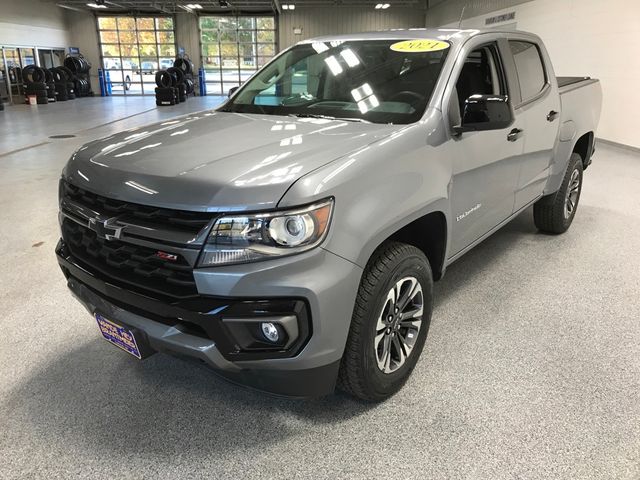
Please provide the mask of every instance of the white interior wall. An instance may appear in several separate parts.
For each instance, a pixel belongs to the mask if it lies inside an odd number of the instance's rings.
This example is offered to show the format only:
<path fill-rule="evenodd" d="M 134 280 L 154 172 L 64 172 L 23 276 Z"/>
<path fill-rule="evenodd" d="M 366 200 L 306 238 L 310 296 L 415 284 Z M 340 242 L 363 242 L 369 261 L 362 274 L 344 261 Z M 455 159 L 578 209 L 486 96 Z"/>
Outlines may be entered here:
<path fill-rule="evenodd" d="M 557 76 L 589 76 L 601 79 L 603 93 L 603 108 L 597 137 L 640 149 L 640 134 L 637 129 L 638 113 L 640 109 L 640 98 L 634 91 L 640 72 L 640 0 L 534 0 L 529 2 L 463 20 L 462 28 L 483 28 L 487 17 L 512 11 L 516 12 L 517 29 L 535 33 L 543 39 L 552 59 Z M 444 26 L 457 26 L 457 21 Z"/>
<path fill-rule="evenodd" d="M 491 12 L 521 4 L 533 0 L 433 0 L 429 0 L 430 7 L 427 12 L 426 27 L 435 27 L 453 23 L 457 26 L 460 18 L 470 18 L 482 15 Z"/>
<path fill-rule="evenodd" d="M 292 11 L 283 11 L 279 18 L 279 46 L 281 50 L 307 38 L 324 35 L 384 30 L 396 28 L 406 28 L 425 27 L 425 11 L 421 9 L 401 8 L 391 8 L 384 10 L 376 10 L 372 6 L 368 8 L 360 7 L 349 7 L 331 5 L 321 8 L 299 7 Z M 294 34 L 294 28 L 303 29 L 301 34 Z"/>
<path fill-rule="evenodd" d="M 68 44 L 67 28 L 63 11 L 52 2 L 39 0 L 0 0 L 0 46 L 27 46 L 65 48 Z"/>

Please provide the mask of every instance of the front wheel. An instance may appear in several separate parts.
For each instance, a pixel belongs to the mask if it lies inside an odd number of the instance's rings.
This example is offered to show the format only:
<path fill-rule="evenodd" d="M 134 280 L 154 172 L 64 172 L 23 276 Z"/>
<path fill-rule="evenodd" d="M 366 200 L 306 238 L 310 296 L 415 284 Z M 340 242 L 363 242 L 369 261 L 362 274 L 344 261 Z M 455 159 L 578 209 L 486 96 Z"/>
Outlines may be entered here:
<path fill-rule="evenodd" d="M 127 75 L 125 78 L 123 86 L 124 86 L 124 90 L 126 91 L 130 90 L 131 86 L 131 78 Z"/>
<path fill-rule="evenodd" d="M 583 176 L 583 167 L 582 158 L 577 153 L 573 153 L 570 158 L 568 167 L 559 190 L 553 194 L 543 197 L 534 204 L 534 222 L 537 228 L 544 232 L 556 234 L 564 233 L 570 226 L 574 218 L 576 213 L 581 192 Z"/>
<path fill-rule="evenodd" d="M 338 384 L 339 388 L 363 400 L 376 402 L 384 400 L 398 391 L 406 381 L 416 364 L 425 343 L 431 319 L 433 282 L 430 266 L 423 252 L 410 245 L 390 241 L 379 248 L 373 255 L 364 271 L 357 297 L 348 338 L 340 369 Z"/>

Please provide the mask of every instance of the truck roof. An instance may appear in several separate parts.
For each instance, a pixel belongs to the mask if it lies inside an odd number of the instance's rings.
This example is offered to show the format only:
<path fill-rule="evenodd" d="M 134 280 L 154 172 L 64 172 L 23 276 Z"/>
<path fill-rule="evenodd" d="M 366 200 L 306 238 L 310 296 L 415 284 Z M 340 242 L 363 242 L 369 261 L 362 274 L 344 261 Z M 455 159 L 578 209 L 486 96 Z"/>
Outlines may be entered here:
<path fill-rule="evenodd" d="M 484 33 L 502 34 L 507 33 L 515 33 L 515 30 L 479 29 L 461 29 L 443 28 L 439 29 L 431 28 L 414 28 L 410 29 L 393 29 L 382 31 L 355 33 L 315 37 L 298 42 L 300 44 L 319 42 L 366 40 L 389 40 L 420 39 L 425 38 L 442 40 L 455 42 L 456 40 L 462 43 L 467 39 L 473 36 Z M 516 31 L 520 34 L 525 34 L 528 32 Z"/>

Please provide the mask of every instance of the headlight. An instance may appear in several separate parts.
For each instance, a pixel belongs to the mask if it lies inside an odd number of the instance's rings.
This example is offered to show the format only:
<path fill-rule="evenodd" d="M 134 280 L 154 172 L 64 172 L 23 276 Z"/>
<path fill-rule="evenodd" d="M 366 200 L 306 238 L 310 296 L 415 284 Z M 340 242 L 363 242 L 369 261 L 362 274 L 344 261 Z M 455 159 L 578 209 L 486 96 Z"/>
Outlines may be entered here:
<path fill-rule="evenodd" d="M 285 211 L 239 216 L 230 216 L 219 218 L 215 223 L 209 235 L 199 266 L 212 266 L 251 262 L 306 251 L 320 244 L 326 235 L 331 217 L 333 200 L 329 199 L 309 206 Z"/>

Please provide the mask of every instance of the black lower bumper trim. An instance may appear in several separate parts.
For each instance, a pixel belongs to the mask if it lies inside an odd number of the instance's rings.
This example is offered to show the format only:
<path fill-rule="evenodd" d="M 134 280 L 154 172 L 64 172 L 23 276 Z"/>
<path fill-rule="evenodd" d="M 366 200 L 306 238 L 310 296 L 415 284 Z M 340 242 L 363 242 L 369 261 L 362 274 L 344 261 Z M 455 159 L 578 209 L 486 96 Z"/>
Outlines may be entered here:
<path fill-rule="evenodd" d="M 161 350 L 162 352 L 190 362 L 196 362 L 223 379 L 236 385 L 272 395 L 290 398 L 303 399 L 317 398 L 334 393 L 340 365 L 340 360 L 327 365 L 314 368 L 298 370 L 282 370 L 248 369 L 237 372 L 231 372 L 214 368 L 209 365 L 194 358 L 168 351 Z"/>
<path fill-rule="evenodd" d="M 79 283 L 111 303 L 125 310 L 166 325 L 174 326 L 193 335 L 213 340 L 220 353 L 229 361 L 243 361 L 293 357 L 299 353 L 311 337 L 311 320 L 306 300 L 293 298 L 249 299 L 238 299 L 201 296 L 191 299 L 168 302 L 124 289 L 111 283 L 79 265 L 66 250 L 64 242 L 60 241 L 56 250 L 58 262 L 72 289 L 72 283 Z M 284 350 L 269 350 L 247 351 L 242 350 L 233 336 L 222 320 L 226 317 L 258 319 L 262 316 L 269 317 L 276 315 L 296 315 L 298 322 L 299 338 Z"/>

